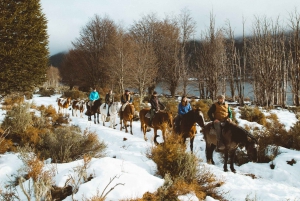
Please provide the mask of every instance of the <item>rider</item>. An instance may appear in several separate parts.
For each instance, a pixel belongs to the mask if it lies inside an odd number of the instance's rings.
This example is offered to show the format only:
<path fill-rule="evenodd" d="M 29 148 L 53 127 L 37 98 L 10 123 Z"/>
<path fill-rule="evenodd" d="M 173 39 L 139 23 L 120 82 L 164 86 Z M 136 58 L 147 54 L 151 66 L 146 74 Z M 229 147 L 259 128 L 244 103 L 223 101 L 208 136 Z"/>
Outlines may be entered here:
<path fill-rule="evenodd" d="M 218 101 L 211 106 L 208 112 L 208 115 L 211 121 L 213 121 L 213 124 L 216 131 L 217 137 L 217 150 L 224 150 L 225 148 L 225 146 L 222 140 L 221 135 L 221 123 L 226 121 L 231 122 L 232 120 L 232 112 L 230 108 L 226 102 L 225 104 L 225 97 L 224 95 L 220 95 L 217 97 Z"/>
<path fill-rule="evenodd" d="M 123 111 L 127 104 L 132 104 L 133 100 L 130 94 L 129 90 L 126 89 L 124 95 L 123 93 L 121 97 L 121 101 L 122 107 L 120 109 L 120 119 L 123 119 Z"/>
<path fill-rule="evenodd" d="M 105 102 L 106 104 L 104 105 L 103 109 L 104 108 L 105 110 L 106 106 L 107 103 L 108 106 L 107 111 L 108 111 L 109 111 L 110 106 L 111 106 L 111 105 L 114 101 L 114 96 L 111 89 L 110 89 L 106 95 L 105 98 Z M 109 112 L 108 113 L 107 117 L 108 116 L 110 116 L 109 113 Z"/>
<path fill-rule="evenodd" d="M 192 108 L 189 102 L 188 101 L 186 96 L 184 96 L 186 95 L 182 96 L 181 101 L 178 105 L 178 114 L 175 120 L 175 129 L 178 134 L 180 131 L 180 123 L 182 118 L 182 114 L 183 115 L 187 113 L 191 110 L 192 110 Z"/>
<path fill-rule="evenodd" d="M 92 92 L 90 93 L 89 98 L 89 105 L 90 107 L 93 106 L 94 102 L 100 98 L 99 94 L 96 90 L 96 87 L 94 87 Z"/>
<path fill-rule="evenodd" d="M 157 92 L 155 91 L 154 91 L 150 99 L 151 108 L 150 111 L 150 124 L 152 127 L 152 120 L 156 112 L 157 114 L 160 110 L 161 109 L 163 110 L 165 107 L 159 100 L 157 96 Z"/>

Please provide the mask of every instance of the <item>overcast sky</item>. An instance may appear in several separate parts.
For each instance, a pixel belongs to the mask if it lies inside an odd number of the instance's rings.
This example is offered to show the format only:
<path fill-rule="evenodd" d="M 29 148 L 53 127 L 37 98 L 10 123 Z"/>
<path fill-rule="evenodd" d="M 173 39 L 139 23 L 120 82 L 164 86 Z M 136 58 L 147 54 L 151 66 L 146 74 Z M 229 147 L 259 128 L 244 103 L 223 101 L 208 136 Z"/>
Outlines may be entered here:
<path fill-rule="evenodd" d="M 230 22 L 236 36 L 242 35 L 242 22 L 244 17 L 245 21 L 245 31 L 250 33 L 255 16 L 262 17 L 266 17 L 275 20 L 279 15 L 281 23 L 286 27 L 289 16 L 296 8 L 299 14 L 300 11 L 300 0 L 85 0 L 41 0 L 42 9 L 45 14 L 48 21 L 49 47 L 51 55 L 68 50 L 72 47 L 71 42 L 78 38 L 81 30 L 96 14 L 102 17 L 107 16 L 118 24 L 122 24 L 126 28 L 133 24 L 135 20 L 138 21 L 145 15 L 155 13 L 161 20 L 167 15 L 179 15 L 183 9 L 188 9 L 196 24 L 197 30 L 195 37 L 199 37 L 200 33 L 208 28 L 210 15 L 212 13 L 214 14 L 216 26 L 219 28 L 226 25 L 226 21 Z"/>

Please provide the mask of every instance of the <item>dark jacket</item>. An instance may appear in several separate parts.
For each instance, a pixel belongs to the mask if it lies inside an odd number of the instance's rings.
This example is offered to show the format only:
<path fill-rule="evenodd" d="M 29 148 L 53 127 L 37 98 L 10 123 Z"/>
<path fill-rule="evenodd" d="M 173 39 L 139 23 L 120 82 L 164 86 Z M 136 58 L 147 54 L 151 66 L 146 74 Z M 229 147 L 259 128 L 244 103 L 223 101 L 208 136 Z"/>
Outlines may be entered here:
<path fill-rule="evenodd" d="M 165 107 L 159 100 L 157 97 L 158 96 L 154 96 L 152 95 L 150 100 L 151 108 L 151 109 L 156 111 L 156 112 L 160 110 L 163 110 Z"/>
<path fill-rule="evenodd" d="M 127 102 L 128 101 L 130 103 L 134 102 L 133 101 L 133 100 L 130 94 L 126 95 L 128 94 L 123 94 L 121 97 L 121 103 L 123 104 Z"/>
<path fill-rule="evenodd" d="M 107 93 L 105 97 L 105 102 L 106 104 L 110 104 L 114 102 L 114 95 L 109 93 Z"/>

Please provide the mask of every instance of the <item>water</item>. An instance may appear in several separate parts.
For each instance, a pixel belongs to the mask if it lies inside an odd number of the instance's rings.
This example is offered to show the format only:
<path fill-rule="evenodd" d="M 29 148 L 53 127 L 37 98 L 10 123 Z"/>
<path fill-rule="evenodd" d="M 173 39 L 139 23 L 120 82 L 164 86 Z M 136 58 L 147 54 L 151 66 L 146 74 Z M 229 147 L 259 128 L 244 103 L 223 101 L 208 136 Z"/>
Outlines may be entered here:
<path fill-rule="evenodd" d="M 197 84 L 195 81 L 189 81 L 189 83 L 186 90 L 188 96 L 194 96 L 199 97 L 200 95 Z M 244 86 L 244 97 L 253 101 L 254 99 L 253 87 L 251 83 L 247 82 L 246 82 Z M 157 85 L 155 89 L 159 94 L 165 94 L 170 95 L 170 91 L 167 89 L 167 85 L 162 82 L 158 84 Z M 293 99 L 290 86 L 288 86 L 287 99 L 287 105 L 293 105 Z M 183 92 L 183 86 L 184 85 L 180 84 L 176 91 L 176 96 L 181 96 Z M 229 84 L 227 84 L 226 89 L 226 96 L 227 96 L 231 97 Z M 237 95 L 237 89 L 235 92 L 235 95 Z M 221 93 L 220 91 L 218 94 Z"/>

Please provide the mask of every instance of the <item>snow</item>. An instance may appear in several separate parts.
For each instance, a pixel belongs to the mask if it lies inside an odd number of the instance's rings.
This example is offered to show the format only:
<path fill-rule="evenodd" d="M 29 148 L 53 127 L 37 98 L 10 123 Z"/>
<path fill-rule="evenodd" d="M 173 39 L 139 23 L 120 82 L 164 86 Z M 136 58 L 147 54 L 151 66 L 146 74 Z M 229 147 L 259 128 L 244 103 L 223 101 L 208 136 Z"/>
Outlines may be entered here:
<path fill-rule="evenodd" d="M 145 141 L 141 131 L 139 121 L 133 122 L 133 135 L 120 131 L 119 124 L 115 129 L 109 128 L 109 123 L 107 122 L 105 127 L 101 124 L 94 124 L 93 121 L 87 121 L 87 117 L 82 118 L 78 117 L 72 117 L 69 109 L 71 124 L 80 126 L 82 130 L 87 129 L 95 133 L 107 144 L 106 157 L 102 158 L 92 158 L 87 170 L 87 174 L 93 176 L 92 180 L 80 185 L 78 192 L 74 196 L 74 200 L 81 200 L 83 197 L 90 198 L 102 192 L 111 180 L 112 181 L 105 192 L 114 186 L 116 187 L 107 195 L 107 200 L 116 200 L 134 198 L 141 198 L 146 191 L 154 192 L 164 183 L 164 179 L 156 175 L 156 164 L 145 156 L 147 152 L 154 145 L 153 140 Z M 206 164 L 205 153 L 205 143 L 199 126 L 198 131 L 195 139 L 194 148 L 196 156 L 203 160 L 202 165 L 209 170 L 219 179 L 223 180 L 224 184 L 217 189 L 221 192 L 226 192 L 223 197 L 228 200 L 243 200 L 247 197 L 254 200 L 300 200 L 300 152 L 280 147 L 279 150 L 280 154 L 274 159 L 275 168 L 270 170 L 270 163 L 254 163 L 250 162 L 240 166 L 235 165 L 236 173 L 228 172 L 223 172 L 223 164 L 218 153 L 214 153 L 215 165 Z M 15 153 L 5 153 L 0 156 L 0 188 L 3 189 L 6 183 L 10 181 L 13 175 L 17 175 L 18 170 L 23 166 L 22 162 Z M 50 169 L 55 167 L 56 173 L 54 179 L 55 184 L 60 187 L 64 186 L 67 179 L 71 177 L 77 177 L 73 169 L 83 164 L 83 160 L 74 161 L 69 163 L 53 164 L 50 163 L 51 159 L 45 160 L 45 167 Z M 287 110 L 279 109 L 275 109 L 268 112 L 277 114 L 280 122 L 288 129 L 297 121 L 295 115 Z M 33 102 L 37 105 L 54 105 L 58 110 L 56 99 L 61 95 L 57 95 L 50 97 L 41 97 L 34 95 L 33 99 L 28 101 Z M 248 125 L 250 128 L 259 127 L 257 123 L 250 122 L 240 119 L 239 109 L 234 108 L 240 126 Z M 198 201 L 197 197 L 191 191 L 188 195 L 180 196 L 178 200 L 187 201 Z M 153 129 L 147 133 L 147 139 L 153 139 Z M 2 122 L 5 114 L 5 110 L 0 110 L 0 121 Z M 293 159 L 297 162 L 291 166 L 286 162 Z M 26 200 L 25 196 L 18 190 L 21 200 Z M 208 196 L 205 201 L 211 201 L 216 200 Z M 68 201 L 72 200 L 71 195 L 63 200 Z M 158 142 L 163 142 L 162 138 L 158 137 Z M 161 131 L 157 132 L 161 137 Z M 187 149 L 189 152 L 189 145 Z"/>

